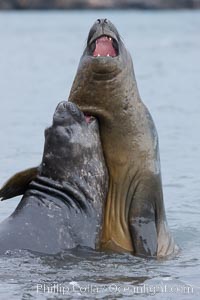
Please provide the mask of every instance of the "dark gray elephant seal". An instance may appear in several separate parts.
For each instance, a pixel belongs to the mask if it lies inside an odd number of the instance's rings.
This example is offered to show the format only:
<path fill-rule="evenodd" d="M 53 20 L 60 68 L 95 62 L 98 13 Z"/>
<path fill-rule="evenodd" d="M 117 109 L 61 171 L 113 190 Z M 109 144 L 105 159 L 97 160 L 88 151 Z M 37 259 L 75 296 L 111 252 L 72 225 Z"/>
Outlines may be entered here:
<path fill-rule="evenodd" d="M 115 26 L 106 19 L 98 19 L 90 30 L 85 50 L 81 58 L 69 97 L 69 101 L 75 102 L 85 114 L 97 117 L 100 125 L 100 132 L 103 149 L 109 173 L 109 189 L 105 211 L 102 244 L 102 248 L 107 249 L 133 251 L 134 254 L 144 256 L 166 256 L 175 253 L 178 249 L 168 229 L 163 200 L 158 142 L 157 132 L 151 116 L 148 110 L 141 100 L 136 83 L 131 56 L 126 49 Z"/>
<path fill-rule="evenodd" d="M 106 195 L 108 178 L 99 137 L 98 124 L 94 118 L 86 122 L 85 117 L 73 103 L 61 102 L 57 107 L 53 119 L 53 125 L 45 131 L 45 144 L 42 162 L 40 166 L 37 170 L 38 175 L 30 184 L 23 197 L 13 214 L 0 224 L 0 253 L 4 253 L 7 249 L 24 249 L 51 254 L 57 253 L 65 249 L 73 248 L 79 245 L 90 247 L 94 249 L 99 248 L 99 244 L 103 220 L 103 211 Z M 13 179 L 12 184 L 15 185 Z"/>

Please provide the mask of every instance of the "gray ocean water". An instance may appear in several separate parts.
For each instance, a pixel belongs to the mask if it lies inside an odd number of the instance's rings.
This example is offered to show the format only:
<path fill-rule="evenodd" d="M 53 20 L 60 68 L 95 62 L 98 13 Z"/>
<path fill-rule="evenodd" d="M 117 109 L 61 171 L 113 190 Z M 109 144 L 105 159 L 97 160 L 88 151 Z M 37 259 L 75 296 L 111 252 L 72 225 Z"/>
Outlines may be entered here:
<path fill-rule="evenodd" d="M 116 25 L 132 55 L 138 84 L 141 96 L 153 116 L 159 135 L 163 185 L 166 211 L 169 225 L 177 242 L 182 248 L 180 255 L 174 259 L 161 261 L 137 258 L 127 254 L 102 253 L 80 249 L 55 256 L 38 256 L 24 251 L 13 253 L 8 252 L 5 256 L 0 257 L 0 300 L 37 299 L 175 299 L 200 299 L 200 172 L 199 168 L 200 150 L 200 12 L 181 11 L 177 12 L 91 11 L 74 11 L 72 12 L 46 12 L 0 13 L 0 186 L 13 173 L 39 164 L 42 157 L 44 138 L 44 129 L 51 124 L 54 110 L 58 102 L 67 98 L 87 36 L 88 31 L 95 19 L 103 17 L 109 18 Z M 0 221 L 7 217 L 16 207 L 21 198 L 20 197 L 0 203 Z"/>

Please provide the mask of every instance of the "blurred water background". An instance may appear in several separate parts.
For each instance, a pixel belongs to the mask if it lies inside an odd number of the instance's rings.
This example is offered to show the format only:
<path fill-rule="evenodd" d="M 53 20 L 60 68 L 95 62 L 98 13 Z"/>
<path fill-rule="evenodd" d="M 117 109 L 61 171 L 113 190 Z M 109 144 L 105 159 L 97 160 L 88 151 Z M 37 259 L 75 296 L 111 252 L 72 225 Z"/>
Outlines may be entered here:
<path fill-rule="evenodd" d="M 166 211 L 169 225 L 177 242 L 182 248 L 181 255 L 171 260 L 159 261 L 136 258 L 128 254 L 101 253 L 80 249 L 55 256 L 39 256 L 25 252 L 8 253 L 0 259 L 0 300 L 13 299 L 108 299 L 200 299 L 200 183 L 199 165 L 200 157 L 200 141 L 199 137 L 200 123 L 200 11 L 180 11 L 154 12 L 150 11 L 99 11 L 31 12 L 0 12 L 0 185 L 15 172 L 37 165 L 41 162 L 44 140 L 44 129 L 51 124 L 53 113 L 58 102 L 67 98 L 90 27 L 97 18 L 108 18 L 116 25 L 132 55 L 138 84 L 141 96 L 153 116 L 159 135 L 163 185 Z M 0 203 L 0 220 L 6 218 L 14 209 L 21 198 L 20 197 Z"/>

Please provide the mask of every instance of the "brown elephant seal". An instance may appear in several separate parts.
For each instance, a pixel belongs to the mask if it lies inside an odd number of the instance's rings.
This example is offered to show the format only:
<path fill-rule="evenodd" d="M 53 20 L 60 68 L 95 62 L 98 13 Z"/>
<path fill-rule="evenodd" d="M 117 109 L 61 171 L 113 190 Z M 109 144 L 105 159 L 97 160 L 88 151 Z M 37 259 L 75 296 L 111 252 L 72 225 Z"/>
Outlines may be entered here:
<path fill-rule="evenodd" d="M 52 126 L 45 130 L 45 143 L 43 157 L 41 165 L 37 168 L 23 173 L 23 176 L 17 175 L 13 177 L 7 190 L 7 195 L 15 193 L 16 191 L 15 187 L 20 185 L 21 180 L 24 185 L 27 178 L 35 177 L 28 186 L 22 199 L 13 214 L 0 224 L 0 253 L 5 253 L 6 250 L 21 249 L 25 249 L 42 253 L 54 254 L 66 249 L 74 248 L 79 245 L 95 249 L 99 247 L 103 221 L 103 213 L 107 190 L 108 182 L 107 170 L 105 164 L 99 136 L 98 124 L 95 119 L 91 119 L 86 122 L 84 114 L 72 103 L 62 102 L 58 105 L 54 114 Z"/>
<path fill-rule="evenodd" d="M 92 27 L 87 40 L 87 45 L 81 58 L 77 72 L 70 92 L 69 101 L 76 103 L 81 110 L 88 116 L 92 115 L 98 118 L 100 127 L 100 132 L 103 149 L 109 173 L 109 189 L 105 211 L 102 244 L 102 249 L 107 249 L 133 251 L 134 254 L 144 256 L 166 256 L 175 253 L 178 249 L 168 229 L 163 200 L 158 142 L 158 137 L 154 123 L 148 110 L 141 100 L 136 83 L 131 56 L 125 47 L 115 26 L 106 19 L 98 19 Z"/>

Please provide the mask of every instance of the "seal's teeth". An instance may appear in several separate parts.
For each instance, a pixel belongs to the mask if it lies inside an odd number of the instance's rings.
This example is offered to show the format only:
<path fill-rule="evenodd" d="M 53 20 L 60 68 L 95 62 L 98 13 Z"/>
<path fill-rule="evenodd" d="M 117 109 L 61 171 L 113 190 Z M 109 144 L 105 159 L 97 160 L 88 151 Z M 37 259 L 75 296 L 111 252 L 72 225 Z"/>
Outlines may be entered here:
<path fill-rule="evenodd" d="M 109 40 L 112 41 L 112 39 L 113 38 L 109 37 Z"/>
<path fill-rule="evenodd" d="M 99 57 L 100 55 L 101 54 L 96 55 Z"/>
<path fill-rule="evenodd" d="M 110 56 L 108 53 L 107 56 Z"/>

